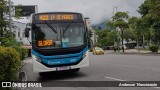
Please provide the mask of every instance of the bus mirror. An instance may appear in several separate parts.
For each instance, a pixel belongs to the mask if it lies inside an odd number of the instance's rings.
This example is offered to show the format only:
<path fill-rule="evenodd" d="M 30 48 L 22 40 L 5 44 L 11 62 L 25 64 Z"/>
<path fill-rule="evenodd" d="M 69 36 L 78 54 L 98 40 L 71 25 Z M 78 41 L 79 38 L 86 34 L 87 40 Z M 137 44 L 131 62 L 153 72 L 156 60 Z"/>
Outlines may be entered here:
<path fill-rule="evenodd" d="M 30 29 L 29 28 L 25 28 L 25 37 L 29 38 L 27 37 L 29 37 L 29 33 Z"/>

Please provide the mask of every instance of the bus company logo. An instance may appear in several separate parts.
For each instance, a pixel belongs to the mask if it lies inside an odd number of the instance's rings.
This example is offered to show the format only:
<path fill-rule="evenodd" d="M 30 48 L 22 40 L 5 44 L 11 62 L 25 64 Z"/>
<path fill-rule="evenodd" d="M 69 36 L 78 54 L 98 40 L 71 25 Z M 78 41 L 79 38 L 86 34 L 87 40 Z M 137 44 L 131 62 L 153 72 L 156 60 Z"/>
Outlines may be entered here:
<path fill-rule="evenodd" d="M 11 87 L 11 82 L 2 82 L 2 87 Z"/>

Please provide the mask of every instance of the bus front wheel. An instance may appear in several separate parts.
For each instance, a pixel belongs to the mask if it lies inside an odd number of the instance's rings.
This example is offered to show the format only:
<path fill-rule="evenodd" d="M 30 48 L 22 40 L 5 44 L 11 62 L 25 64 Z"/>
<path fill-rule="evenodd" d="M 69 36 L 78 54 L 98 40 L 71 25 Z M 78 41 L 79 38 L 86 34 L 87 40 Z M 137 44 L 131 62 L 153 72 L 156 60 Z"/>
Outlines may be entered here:
<path fill-rule="evenodd" d="M 39 75 L 42 77 L 46 76 L 46 73 L 44 72 L 39 72 Z"/>
<path fill-rule="evenodd" d="M 81 69 L 79 68 L 75 68 L 77 69 L 73 69 L 70 71 L 77 72 Z"/>

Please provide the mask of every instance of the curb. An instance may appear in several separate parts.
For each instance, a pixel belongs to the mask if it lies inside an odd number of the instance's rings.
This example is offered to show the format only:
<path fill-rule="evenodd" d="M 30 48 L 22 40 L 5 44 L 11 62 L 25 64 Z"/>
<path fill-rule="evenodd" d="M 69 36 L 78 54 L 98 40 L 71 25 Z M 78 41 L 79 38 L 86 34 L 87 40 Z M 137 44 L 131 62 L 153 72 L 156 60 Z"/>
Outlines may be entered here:
<path fill-rule="evenodd" d="M 160 53 L 144 53 L 132 52 L 123 52 L 125 53 L 121 52 L 106 52 L 106 54 L 122 54 L 126 55 L 124 54 L 135 55 L 147 55 L 160 56 Z"/>

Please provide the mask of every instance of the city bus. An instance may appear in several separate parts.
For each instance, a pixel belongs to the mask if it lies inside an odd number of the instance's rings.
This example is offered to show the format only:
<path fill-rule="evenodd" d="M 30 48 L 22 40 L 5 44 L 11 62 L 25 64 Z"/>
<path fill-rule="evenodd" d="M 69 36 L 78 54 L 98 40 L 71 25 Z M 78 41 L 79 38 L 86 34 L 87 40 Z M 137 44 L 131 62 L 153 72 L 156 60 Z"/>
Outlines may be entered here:
<path fill-rule="evenodd" d="M 88 46 L 88 32 L 86 23 L 84 18 L 81 13 L 69 12 L 48 12 L 46 13 L 36 13 L 31 15 L 30 22 L 26 27 L 25 32 L 25 36 L 29 38 L 29 32 L 31 32 L 32 54 L 33 72 L 38 72 L 40 76 L 44 75 L 43 72 L 60 71 L 79 71 L 81 67 L 88 67 L 89 65 Z"/>

